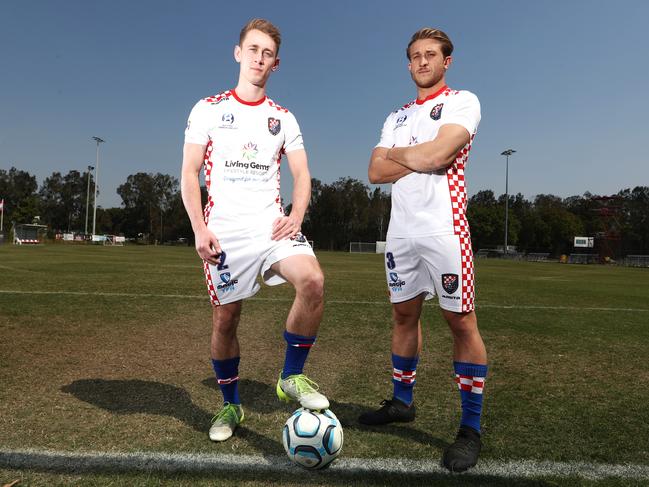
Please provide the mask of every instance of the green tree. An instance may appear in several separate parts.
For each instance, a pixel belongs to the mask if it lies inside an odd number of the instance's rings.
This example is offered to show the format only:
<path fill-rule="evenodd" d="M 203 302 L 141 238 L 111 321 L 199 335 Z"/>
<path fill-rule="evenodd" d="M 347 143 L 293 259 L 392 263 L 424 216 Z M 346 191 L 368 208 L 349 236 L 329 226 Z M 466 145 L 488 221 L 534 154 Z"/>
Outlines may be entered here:
<path fill-rule="evenodd" d="M 37 187 L 36 177 L 25 171 L 19 170 L 12 166 L 8 171 L 0 168 L 0 199 L 4 199 L 4 220 L 6 225 L 8 222 L 23 223 L 31 223 L 40 211 L 39 199 L 36 193 Z"/>
<path fill-rule="evenodd" d="M 479 192 L 469 199 L 467 207 L 467 217 L 470 226 L 472 241 L 472 245 L 475 251 L 484 248 L 494 248 L 502 239 L 502 233 L 498 233 L 502 225 L 501 215 L 493 191 L 489 190 Z"/>
<path fill-rule="evenodd" d="M 549 250 L 553 255 L 557 255 L 570 253 L 573 247 L 574 236 L 583 234 L 583 223 L 572 213 L 566 209 L 561 198 L 553 195 L 537 195 L 534 201 L 535 210 L 538 216 L 538 222 L 541 228 L 547 236 L 547 242 L 549 245 Z"/>
<path fill-rule="evenodd" d="M 88 173 L 81 174 L 79 171 L 73 170 L 64 176 L 57 172 L 45 179 L 38 193 L 41 205 L 41 221 L 50 226 L 51 231 L 80 231 L 85 229 L 85 218 L 88 177 Z M 90 177 L 92 186 L 92 177 Z"/>
<path fill-rule="evenodd" d="M 622 199 L 623 210 L 621 216 L 622 220 L 621 231 L 622 245 L 621 245 L 623 253 L 628 254 L 634 254 L 649 255 L 649 187 L 645 186 L 639 186 L 634 188 L 622 190 L 618 194 Z"/>
<path fill-rule="evenodd" d="M 122 199 L 125 211 L 125 233 L 133 237 L 141 233 L 147 235 L 150 241 L 163 238 L 164 213 L 171 207 L 175 195 L 178 191 L 178 180 L 174 177 L 163 174 L 138 173 L 134 175 L 129 175 L 126 182 L 117 188 L 117 192 Z"/>
<path fill-rule="evenodd" d="M 365 184 L 358 180 L 351 178 L 341 178 L 330 184 L 323 184 L 316 179 L 312 180 L 312 195 L 309 209 L 303 225 L 303 231 L 308 238 L 314 240 L 319 248 L 323 248 L 331 250 L 342 250 L 346 248 L 350 241 L 376 241 L 376 230 L 372 231 L 370 222 L 372 213 L 370 206 L 370 190 Z"/>

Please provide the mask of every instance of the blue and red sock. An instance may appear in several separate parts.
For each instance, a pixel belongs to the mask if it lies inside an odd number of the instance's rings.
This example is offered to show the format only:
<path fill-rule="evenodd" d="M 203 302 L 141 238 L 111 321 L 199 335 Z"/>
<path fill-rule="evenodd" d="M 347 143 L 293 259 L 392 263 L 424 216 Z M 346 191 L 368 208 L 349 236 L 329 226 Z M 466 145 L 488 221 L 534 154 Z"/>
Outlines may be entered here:
<path fill-rule="evenodd" d="M 461 397 L 462 415 L 460 425 L 469 427 L 480 433 L 481 429 L 480 423 L 482 408 L 483 388 L 488 369 L 487 365 L 475 364 L 463 362 L 454 362 L 455 377 L 455 381 L 458 385 Z"/>
<path fill-rule="evenodd" d="M 393 374 L 392 378 L 394 390 L 393 395 L 395 398 L 408 405 L 412 404 L 413 400 L 413 390 L 416 380 L 416 368 L 419 357 L 404 357 L 392 354 Z"/>
<path fill-rule="evenodd" d="M 224 360 L 218 360 L 212 359 L 212 363 L 216 376 L 217 382 L 223 394 L 224 401 L 233 404 L 240 404 L 240 399 L 238 391 L 238 383 L 239 379 L 238 372 L 240 357 L 236 357 Z"/>
<path fill-rule="evenodd" d="M 285 361 L 281 377 L 284 379 L 291 375 L 295 375 L 302 374 L 305 362 L 309 352 L 316 340 L 316 336 L 302 336 L 285 331 L 284 335 L 287 345 L 285 357 Z"/>

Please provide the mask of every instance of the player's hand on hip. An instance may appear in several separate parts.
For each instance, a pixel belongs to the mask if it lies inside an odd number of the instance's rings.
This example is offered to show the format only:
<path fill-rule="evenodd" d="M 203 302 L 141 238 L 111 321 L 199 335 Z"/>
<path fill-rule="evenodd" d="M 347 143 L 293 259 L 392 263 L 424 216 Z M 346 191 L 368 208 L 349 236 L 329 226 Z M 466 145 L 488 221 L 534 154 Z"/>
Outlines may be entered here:
<path fill-rule="evenodd" d="M 298 219 L 289 215 L 277 218 L 273 223 L 271 239 L 274 240 L 281 240 L 293 237 L 300 231 L 301 223 Z"/>
<path fill-rule="evenodd" d="M 205 228 L 195 234 L 195 245 L 198 255 L 204 260 L 213 265 L 218 265 L 219 256 L 222 251 L 220 244 L 216 236 L 209 229 Z"/>

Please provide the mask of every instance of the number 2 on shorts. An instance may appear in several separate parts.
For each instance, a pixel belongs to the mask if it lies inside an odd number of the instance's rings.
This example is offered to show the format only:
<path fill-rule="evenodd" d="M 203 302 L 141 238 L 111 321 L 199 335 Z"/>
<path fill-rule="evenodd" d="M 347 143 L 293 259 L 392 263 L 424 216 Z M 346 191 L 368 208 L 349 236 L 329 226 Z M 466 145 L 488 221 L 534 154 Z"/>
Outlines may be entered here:
<path fill-rule="evenodd" d="M 219 271 L 223 270 L 228 269 L 229 265 L 225 265 L 226 256 L 226 252 L 222 250 L 219 256 L 219 262 L 217 265 L 217 270 Z"/>

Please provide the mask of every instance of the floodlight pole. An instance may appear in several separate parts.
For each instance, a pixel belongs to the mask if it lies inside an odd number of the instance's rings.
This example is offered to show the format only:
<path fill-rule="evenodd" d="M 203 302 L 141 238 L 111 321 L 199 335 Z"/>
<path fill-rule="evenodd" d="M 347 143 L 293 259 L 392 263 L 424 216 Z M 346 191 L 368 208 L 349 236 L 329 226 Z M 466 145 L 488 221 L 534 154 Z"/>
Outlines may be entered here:
<path fill-rule="evenodd" d="M 96 221 L 97 199 L 97 189 L 98 179 L 99 157 L 99 144 L 105 142 L 104 140 L 98 137 L 94 136 L 91 138 L 96 141 L 97 146 L 96 153 L 95 178 L 94 187 L 94 199 L 93 216 L 92 237 L 92 241 L 94 241 L 95 232 L 96 228 Z"/>
<path fill-rule="evenodd" d="M 87 235 L 88 226 L 89 204 L 90 179 L 90 172 L 95 169 L 94 168 L 93 166 L 88 165 L 87 168 L 87 192 L 86 211 L 85 226 L 84 235 Z"/>
<path fill-rule="evenodd" d="M 509 157 L 517 151 L 512 149 L 507 149 L 500 154 L 506 156 L 506 186 L 505 197 L 506 195 L 505 202 L 505 229 L 504 252 L 505 256 L 508 252 L 508 163 Z"/>

